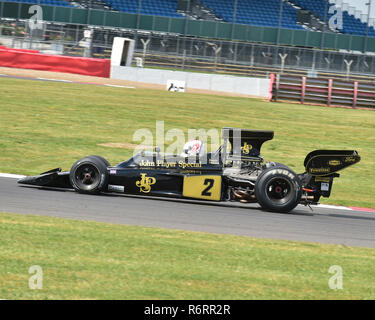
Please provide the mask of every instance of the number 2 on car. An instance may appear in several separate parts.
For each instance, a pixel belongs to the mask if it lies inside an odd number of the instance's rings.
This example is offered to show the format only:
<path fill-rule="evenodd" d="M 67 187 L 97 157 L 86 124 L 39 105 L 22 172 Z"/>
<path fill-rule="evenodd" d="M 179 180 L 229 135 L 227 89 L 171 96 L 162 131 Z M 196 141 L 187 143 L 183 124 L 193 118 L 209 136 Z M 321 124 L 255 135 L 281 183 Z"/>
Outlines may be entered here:
<path fill-rule="evenodd" d="M 198 175 L 200 176 L 185 176 L 183 184 L 183 196 L 186 197 L 216 201 L 221 201 L 221 187 L 222 177 L 218 176 Z"/>

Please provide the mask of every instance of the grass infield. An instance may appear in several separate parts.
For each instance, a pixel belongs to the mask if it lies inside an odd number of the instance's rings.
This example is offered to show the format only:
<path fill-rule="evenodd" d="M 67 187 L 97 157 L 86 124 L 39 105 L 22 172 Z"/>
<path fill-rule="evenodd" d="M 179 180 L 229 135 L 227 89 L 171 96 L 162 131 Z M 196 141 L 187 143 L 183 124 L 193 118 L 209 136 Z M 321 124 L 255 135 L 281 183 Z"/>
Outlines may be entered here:
<path fill-rule="evenodd" d="M 131 145 L 134 132 L 141 128 L 148 128 L 155 134 L 155 120 L 165 120 L 165 130 L 176 128 L 185 130 L 187 139 L 187 129 L 220 129 L 225 126 L 275 131 L 275 138 L 263 146 L 262 154 L 265 159 L 284 163 L 299 173 L 304 171 L 303 160 L 310 151 L 317 149 L 356 149 L 363 159 L 360 163 L 343 171 L 340 178 L 336 179 L 331 198 L 321 202 L 333 204 L 375 208 L 374 185 L 373 180 L 375 169 L 375 112 L 371 111 L 307 106 L 292 104 L 270 103 L 261 100 L 185 93 L 175 93 L 152 90 L 140 90 L 62 83 L 43 82 L 14 79 L 0 79 L 0 172 L 23 174 L 37 174 L 59 166 L 66 170 L 78 159 L 91 154 L 98 154 L 104 156 L 114 165 L 132 156 L 133 150 L 108 146 Z"/>
<path fill-rule="evenodd" d="M 375 299 L 375 250 L 342 246 L 255 239 L 244 237 L 131 226 L 125 226 L 37 216 L 0 213 L 0 298 L 9 299 L 215 299 Z M 36 265 L 43 269 L 43 288 L 39 290 L 29 290 L 29 268 Z M 328 271 L 332 265 L 341 266 L 343 273 L 343 290 L 331 290 L 328 284 L 332 275 Z"/>

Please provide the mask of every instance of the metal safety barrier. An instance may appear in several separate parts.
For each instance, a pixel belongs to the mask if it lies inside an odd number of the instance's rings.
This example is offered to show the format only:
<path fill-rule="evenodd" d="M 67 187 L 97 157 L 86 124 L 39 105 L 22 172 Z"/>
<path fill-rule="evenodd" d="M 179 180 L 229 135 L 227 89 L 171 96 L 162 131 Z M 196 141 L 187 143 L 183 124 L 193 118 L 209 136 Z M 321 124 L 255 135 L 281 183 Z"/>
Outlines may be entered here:
<path fill-rule="evenodd" d="M 357 81 L 353 80 L 349 81 L 345 80 L 329 78 L 330 79 L 320 78 L 312 78 L 284 75 L 272 74 L 270 78 L 270 101 L 291 101 L 298 102 L 302 104 L 315 104 L 331 106 L 343 106 L 355 108 L 370 108 L 375 110 L 375 82 Z"/>
<path fill-rule="evenodd" d="M 213 73 L 233 75 L 249 77 L 254 77 L 269 78 L 271 74 L 275 73 L 276 74 L 287 75 L 299 78 L 304 76 L 308 76 L 310 70 L 285 67 L 282 71 L 280 67 L 263 65 L 258 66 L 240 63 L 228 62 L 223 63 L 215 59 L 197 56 L 189 56 L 161 53 L 143 53 L 139 51 L 135 53 L 135 57 L 142 59 L 146 67 L 171 68 L 175 70 L 188 71 L 195 71 L 209 73 Z M 325 72 L 320 70 L 316 70 L 315 73 L 318 78 L 327 79 L 333 78 L 336 79 L 359 81 L 365 81 L 370 82 L 374 80 L 374 77 L 369 75 L 353 74 L 348 75 L 348 74 L 336 72 Z"/>

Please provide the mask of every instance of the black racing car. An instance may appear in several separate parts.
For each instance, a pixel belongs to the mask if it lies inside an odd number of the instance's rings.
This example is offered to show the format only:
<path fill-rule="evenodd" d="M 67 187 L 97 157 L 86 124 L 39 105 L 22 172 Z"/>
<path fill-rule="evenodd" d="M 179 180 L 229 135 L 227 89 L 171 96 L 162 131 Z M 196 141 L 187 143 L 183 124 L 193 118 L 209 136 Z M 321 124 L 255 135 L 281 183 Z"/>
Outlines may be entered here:
<path fill-rule="evenodd" d="M 332 189 L 333 179 L 339 176 L 338 171 L 360 161 L 360 157 L 356 151 L 331 150 L 319 150 L 309 153 L 304 161 L 305 173 L 297 174 L 285 165 L 275 162 L 264 162 L 260 153 L 263 142 L 273 139 L 274 131 L 260 131 L 229 128 L 222 128 L 222 135 L 224 143 L 216 152 L 209 153 L 192 158 L 175 155 L 162 155 L 159 150 L 140 152 L 130 159 L 115 166 L 111 166 L 108 161 L 99 156 L 89 156 L 77 161 L 68 172 L 61 172 L 60 168 L 48 171 L 37 176 L 27 177 L 17 181 L 21 184 L 60 188 L 69 188 L 81 193 L 94 194 L 112 192 L 131 194 L 208 200 L 209 201 L 225 201 L 258 202 L 264 210 L 288 213 L 299 204 L 312 205 L 317 204 L 321 196 L 329 197 Z"/>

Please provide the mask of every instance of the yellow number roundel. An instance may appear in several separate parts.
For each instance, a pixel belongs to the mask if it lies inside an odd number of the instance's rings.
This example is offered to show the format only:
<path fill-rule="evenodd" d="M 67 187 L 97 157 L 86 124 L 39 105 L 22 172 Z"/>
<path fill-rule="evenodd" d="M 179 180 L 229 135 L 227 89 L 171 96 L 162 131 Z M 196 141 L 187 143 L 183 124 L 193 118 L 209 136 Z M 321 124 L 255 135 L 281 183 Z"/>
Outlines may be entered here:
<path fill-rule="evenodd" d="M 214 176 L 200 175 L 198 176 L 185 176 L 183 184 L 183 196 L 191 198 L 203 199 L 215 201 L 221 201 L 221 184 L 222 176 Z"/>

